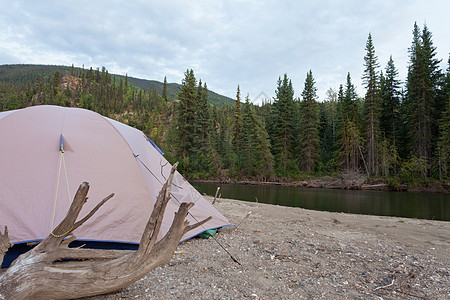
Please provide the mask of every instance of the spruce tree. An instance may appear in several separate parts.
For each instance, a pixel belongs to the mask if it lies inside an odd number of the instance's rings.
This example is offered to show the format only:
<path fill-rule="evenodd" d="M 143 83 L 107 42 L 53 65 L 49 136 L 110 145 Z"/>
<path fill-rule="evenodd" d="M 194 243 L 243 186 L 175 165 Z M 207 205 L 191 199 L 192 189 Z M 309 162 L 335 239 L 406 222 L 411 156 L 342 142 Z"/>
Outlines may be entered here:
<path fill-rule="evenodd" d="M 247 96 L 244 108 L 243 119 L 244 128 L 243 135 L 242 163 L 243 167 L 242 171 L 243 175 L 255 177 L 264 180 L 273 176 L 273 171 L 274 161 L 272 153 L 270 151 L 270 142 L 269 137 L 261 118 L 256 114 L 254 106 L 249 101 L 249 97 Z"/>
<path fill-rule="evenodd" d="M 242 126 L 243 130 L 242 133 L 241 142 L 242 148 L 240 152 L 240 171 L 242 175 L 247 176 L 255 176 L 255 171 L 254 162 L 252 158 L 252 152 L 256 150 L 252 148 L 252 140 L 254 133 L 255 129 L 252 122 L 252 115 L 254 112 L 250 106 L 248 95 L 246 101 L 243 108 L 242 119 Z"/>
<path fill-rule="evenodd" d="M 437 126 L 437 122 L 433 111 L 435 107 L 435 99 L 437 95 L 440 72 L 438 66 L 440 61 L 435 58 L 436 53 L 436 49 L 433 45 L 431 33 L 425 24 L 421 34 L 419 28 L 415 22 L 413 32 L 413 42 L 409 49 L 410 55 L 410 61 L 407 79 L 407 95 L 405 105 L 407 128 L 410 133 L 410 148 L 412 155 L 421 160 L 430 163 L 434 147 L 434 143 L 433 132 Z"/>
<path fill-rule="evenodd" d="M 202 89 L 201 90 L 202 92 L 200 96 L 198 109 L 199 113 L 198 113 L 200 120 L 199 124 L 201 125 L 201 138 L 205 145 L 207 144 L 212 130 L 211 114 L 211 110 L 209 96 L 208 88 L 206 82 L 205 82 Z"/>
<path fill-rule="evenodd" d="M 196 109 L 194 125 L 193 141 L 194 141 L 191 153 L 193 168 L 197 171 L 209 171 L 210 162 L 209 161 L 211 148 L 209 144 L 210 140 L 210 134 L 212 125 L 210 112 L 208 92 L 206 82 L 203 86 L 201 80 L 199 80 L 196 98 Z"/>
<path fill-rule="evenodd" d="M 362 158 L 362 147 L 363 141 L 360 133 L 359 124 L 359 117 L 357 101 L 357 96 L 354 85 L 351 81 L 350 73 L 348 72 L 345 92 L 342 85 L 340 85 L 338 96 L 338 102 L 337 106 L 338 112 L 338 142 L 336 156 L 339 166 L 345 170 L 350 171 L 359 171 L 360 167 L 360 158 Z"/>
<path fill-rule="evenodd" d="M 226 105 L 220 112 L 218 116 L 218 120 L 219 142 L 219 147 L 218 152 L 222 158 L 222 161 L 225 169 L 231 169 L 235 166 L 235 162 L 232 156 L 233 149 L 231 136 L 232 136 L 231 128 L 232 112 L 230 105 Z"/>
<path fill-rule="evenodd" d="M 54 74 L 53 81 L 52 92 L 53 90 L 53 96 L 57 96 L 56 95 L 58 92 L 59 88 L 58 88 L 61 78 L 60 72 L 58 71 L 57 70 Z"/>
<path fill-rule="evenodd" d="M 232 133 L 231 137 L 233 153 L 234 162 L 238 170 L 242 168 L 242 158 L 243 136 L 243 119 L 241 105 L 240 92 L 240 88 L 238 84 L 237 90 L 233 118 L 231 126 Z"/>
<path fill-rule="evenodd" d="M 446 100 L 445 111 L 444 109 L 443 115 L 440 121 L 439 132 L 439 138 L 436 151 L 435 160 L 437 167 L 437 171 L 439 179 L 441 180 L 450 176 L 450 57 L 449 55 L 448 64 L 445 76 L 443 80 L 442 87 L 441 91 L 442 91 L 441 97 Z"/>
<path fill-rule="evenodd" d="M 208 143 L 209 151 L 209 155 L 208 160 L 210 164 L 210 171 L 215 174 L 219 176 L 225 175 L 223 171 L 223 159 L 221 155 L 221 150 L 222 152 L 221 146 L 219 130 L 220 132 L 220 123 L 216 104 L 210 108 L 210 118 L 209 127 L 210 129 Z M 205 88 L 207 90 L 206 85 Z"/>
<path fill-rule="evenodd" d="M 379 106 L 380 106 L 378 74 L 377 70 L 378 66 L 377 57 L 376 57 L 371 34 L 369 33 L 368 39 L 366 45 L 366 54 L 364 58 L 365 62 L 364 64 L 365 68 L 362 79 L 366 88 L 366 93 L 364 105 L 365 106 L 366 126 L 366 140 L 367 160 L 368 170 L 369 174 L 376 174 L 378 171 L 378 156 L 379 128 Z"/>
<path fill-rule="evenodd" d="M 162 94 L 162 98 L 165 100 L 167 100 L 167 80 L 165 75 L 164 80 Z"/>
<path fill-rule="evenodd" d="M 338 99 L 337 106 L 338 116 L 337 131 L 338 135 L 337 144 L 335 148 L 337 149 L 336 154 L 336 159 L 340 167 L 347 170 L 350 169 L 350 153 L 347 129 L 347 123 L 351 120 L 349 110 L 350 105 L 347 103 L 342 83 L 339 87 L 337 101 Z"/>
<path fill-rule="evenodd" d="M 393 145 L 397 145 L 397 140 L 399 125 L 400 91 L 399 92 L 400 82 L 398 79 L 398 73 L 391 55 L 385 70 L 386 75 L 380 77 L 381 93 L 381 97 L 382 101 L 381 104 L 380 127 L 382 135 Z"/>
<path fill-rule="evenodd" d="M 319 108 L 316 100 L 317 97 L 315 84 L 311 69 L 307 74 L 304 87 L 302 94 L 303 99 L 300 105 L 301 106 L 300 115 L 300 128 L 299 132 L 300 146 L 300 159 L 299 159 L 302 169 L 306 172 L 312 172 L 318 163 L 319 159 Z"/>
<path fill-rule="evenodd" d="M 436 153 L 437 151 L 436 159 L 439 179 L 441 180 L 448 177 L 450 174 L 450 97 L 449 97 L 446 109 L 440 125 L 440 134 Z"/>
<path fill-rule="evenodd" d="M 195 116 L 197 109 L 197 82 L 193 70 L 191 69 L 185 72 L 185 77 L 182 81 L 179 94 L 178 93 L 179 102 L 177 106 L 177 117 L 176 115 L 177 126 L 176 130 L 177 142 L 176 152 L 178 157 L 183 160 L 186 168 L 186 164 L 189 165 L 188 159 L 194 144 L 195 122 Z"/>
<path fill-rule="evenodd" d="M 283 79 L 279 76 L 278 84 L 274 101 L 271 119 L 271 131 L 273 136 L 272 139 L 273 143 L 272 146 L 277 173 L 281 176 L 286 176 L 290 173 L 295 170 L 295 162 L 294 157 L 296 145 L 294 141 L 296 140 L 297 136 L 296 127 L 297 113 L 297 108 L 294 101 L 294 92 L 291 81 L 285 73 Z"/>
<path fill-rule="evenodd" d="M 345 117 L 353 122 L 358 126 L 359 126 L 360 120 L 358 111 L 357 100 L 358 96 L 356 92 L 355 87 L 352 82 L 350 73 L 348 73 L 346 79 L 345 91 L 344 92 L 342 102 L 343 100 L 343 112 Z"/>
<path fill-rule="evenodd" d="M 448 98 L 450 95 L 450 52 L 449 55 L 447 62 L 447 68 L 444 74 L 441 74 L 439 82 L 439 88 L 435 103 L 435 119 L 439 121 L 438 122 L 440 125 L 440 121 L 444 116 L 445 110 L 443 109 L 447 106 Z"/>
<path fill-rule="evenodd" d="M 124 96 L 124 85 L 123 80 L 124 79 L 120 78 L 119 85 L 117 92 L 117 101 L 115 104 L 115 113 L 119 113 L 122 109 L 122 105 Z"/>

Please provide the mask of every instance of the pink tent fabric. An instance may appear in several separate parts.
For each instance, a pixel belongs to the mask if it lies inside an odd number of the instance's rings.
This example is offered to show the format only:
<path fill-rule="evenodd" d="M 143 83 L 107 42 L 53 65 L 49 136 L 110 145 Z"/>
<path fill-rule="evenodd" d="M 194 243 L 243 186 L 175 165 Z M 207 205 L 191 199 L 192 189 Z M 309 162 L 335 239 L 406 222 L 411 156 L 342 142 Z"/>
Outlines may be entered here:
<path fill-rule="evenodd" d="M 53 106 L 35 106 L 19 110 L 0 113 L 0 229 L 7 225 L 11 242 L 16 243 L 40 240 L 44 239 L 65 216 L 79 184 L 85 181 L 90 183 L 89 199 L 81 212 L 80 217 L 85 215 L 103 198 L 113 192 L 116 194 L 88 222 L 73 232 L 79 240 L 108 241 L 114 242 L 139 243 L 142 232 L 149 217 L 158 194 L 172 167 L 141 131 L 88 110 Z M 177 172 L 174 178 L 172 188 L 172 197 L 167 207 L 159 239 L 166 233 L 181 202 L 194 202 L 195 206 L 190 211 L 188 218 L 191 224 L 212 215 L 212 220 L 196 230 L 190 232 L 182 238 L 187 239 L 205 230 L 229 225 L 229 221 L 207 201 Z"/>

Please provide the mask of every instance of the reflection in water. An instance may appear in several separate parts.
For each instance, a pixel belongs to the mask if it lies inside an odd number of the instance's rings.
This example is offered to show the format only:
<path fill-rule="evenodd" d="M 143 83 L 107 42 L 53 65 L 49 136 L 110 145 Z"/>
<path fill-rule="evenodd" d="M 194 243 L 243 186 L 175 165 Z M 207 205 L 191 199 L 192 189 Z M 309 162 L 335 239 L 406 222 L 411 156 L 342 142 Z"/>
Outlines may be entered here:
<path fill-rule="evenodd" d="M 450 195 L 446 194 L 430 193 L 398 192 L 370 191 L 355 191 L 331 189 L 315 189 L 274 186 L 263 186 L 228 184 L 201 183 L 195 182 L 191 184 L 201 193 L 214 196 L 217 186 L 221 187 L 220 193 L 222 198 L 236 199 L 254 202 L 256 198 L 263 203 L 285 206 L 299 207 L 316 210 L 336 212 L 343 212 L 359 214 L 392 216 L 441 220 L 450 221 Z"/>

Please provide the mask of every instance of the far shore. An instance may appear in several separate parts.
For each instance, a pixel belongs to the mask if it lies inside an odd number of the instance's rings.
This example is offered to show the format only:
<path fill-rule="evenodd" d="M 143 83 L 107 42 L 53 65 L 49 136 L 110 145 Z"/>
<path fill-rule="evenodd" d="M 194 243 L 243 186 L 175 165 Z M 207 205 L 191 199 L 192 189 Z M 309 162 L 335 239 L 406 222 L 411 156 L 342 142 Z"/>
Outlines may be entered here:
<path fill-rule="evenodd" d="M 258 185 L 281 186 L 291 187 L 314 188 L 340 189 L 349 190 L 370 190 L 387 191 L 410 192 L 443 193 L 450 193 L 450 181 L 430 182 L 419 186 L 415 186 L 404 184 L 400 184 L 394 187 L 389 185 L 386 180 L 378 179 L 371 179 L 355 176 L 341 176 L 339 177 L 318 178 L 296 181 L 268 181 L 246 180 L 218 179 L 193 179 L 188 181 L 195 182 L 200 182 L 222 184 Z"/>

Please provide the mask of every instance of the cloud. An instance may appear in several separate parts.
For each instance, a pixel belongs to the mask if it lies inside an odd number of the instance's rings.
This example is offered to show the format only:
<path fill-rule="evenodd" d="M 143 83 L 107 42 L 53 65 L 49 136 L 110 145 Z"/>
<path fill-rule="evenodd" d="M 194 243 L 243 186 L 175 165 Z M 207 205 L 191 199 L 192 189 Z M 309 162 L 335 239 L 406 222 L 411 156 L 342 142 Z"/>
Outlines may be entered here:
<path fill-rule="evenodd" d="M 234 97 L 239 83 L 244 98 L 247 92 L 252 100 L 262 92 L 272 97 L 276 88 L 277 79 L 286 72 L 292 80 L 297 96 L 301 95 L 307 71 L 312 70 L 320 98 L 324 100 L 326 92 L 330 87 L 337 89 L 349 71 L 360 95 L 364 94 L 361 80 L 367 36 L 371 31 L 380 65 L 384 68 L 391 53 L 404 81 L 408 59 L 407 49 L 412 41 L 411 31 L 415 20 L 421 27 L 425 21 L 434 36 L 434 41 L 441 59 L 446 60 L 450 48 L 449 21 L 445 14 L 450 9 L 448 1 L 378 1 L 370 0 L 362 2 L 357 0 L 337 1 L 202 1 L 192 0 L 188 1 L 30 1 L 14 1 L 2 8 L 0 43 L 0 61 L 7 64 L 20 63 L 48 64 L 105 67 L 111 72 L 149 79 L 163 80 L 166 75 L 169 82 L 180 82 L 186 69 L 193 68 L 196 76 L 206 82 L 211 90 Z"/>

